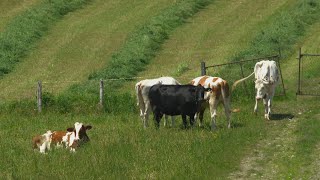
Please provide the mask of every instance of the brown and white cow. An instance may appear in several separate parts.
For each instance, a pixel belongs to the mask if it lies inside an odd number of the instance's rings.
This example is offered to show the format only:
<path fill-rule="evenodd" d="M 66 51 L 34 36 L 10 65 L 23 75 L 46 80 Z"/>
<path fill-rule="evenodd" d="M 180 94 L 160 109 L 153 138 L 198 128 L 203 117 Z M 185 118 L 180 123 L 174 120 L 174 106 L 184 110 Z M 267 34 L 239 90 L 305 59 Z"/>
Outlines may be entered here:
<path fill-rule="evenodd" d="M 142 80 L 137 83 L 136 83 L 135 87 L 137 98 L 137 105 L 139 106 L 140 110 L 140 116 L 144 126 L 145 129 L 148 125 L 149 114 L 152 112 L 151 110 L 149 96 L 148 98 L 149 91 L 152 86 L 157 84 L 170 85 L 180 85 L 180 83 L 178 81 L 171 77 L 159 77 L 161 78 L 154 79 L 150 79 Z M 165 115 L 164 127 L 165 125 L 166 127 L 167 120 L 167 116 Z M 174 126 L 174 118 L 172 115 L 172 126 Z"/>
<path fill-rule="evenodd" d="M 82 124 L 82 123 L 76 122 L 72 128 L 67 128 L 67 131 L 54 131 L 52 134 L 52 140 L 51 142 L 55 145 L 59 147 L 63 146 L 67 148 L 70 148 L 70 151 L 75 152 L 76 148 L 81 145 L 81 144 L 89 141 L 90 140 L 86 132 L 86 130 L 90 130 L 92 127 L 93 126 L 89 125 L 86 126 Z"/>
<path fill-rule="evenodd" d="M 199 85 L 203 86 L 205 88 L 211 88 L 211 91 L 207 92 L 206 96 L 206 100 L 202 105 L 199 112 L 196 114 L 195 119 L 196 120 L 198 115 L 200 120 L 199 122 L 199 126 L 202 126 L 203 122 L 203 115 L 205 110 L 208 105 L 210 109 L 211 119 L 211 128 L 213 131 L 216 127 L 217 106 L 220 102 L 224 105 L 225 113 L 228 123 L 228 128 L 232 127 L 231 126 L 230 117 L 231 113 L 230 106 L 230 95 L 228 82 L 219 77 L 203 76 L 195 78 L 191 82 L 191 84 L 196 86 Z"/>
<path fill-rule="evenodd" d="M 256 100 L 255 106 L 254 108 L 254 112 L 257 113 L 258 105 L 258 101 L 262 99 L 265 107 L 265 118 L 269 120 L 270 120 L 271 112 L 271 105 L 273 97 L 275 93 L 275 89 L 279 81 L 279 74 L 277 66 L 275 61 L 264 60 L 256 63 L 254 68 L 254 72 L 248 76 L 235 82 L 232 89 L 234 89 L 238 83 L 239 83 L 251 77 L 254 73 L 255 77 L 255 87 L 256 91 L 257 91 L 255 100 Z"/>
<path fill-rule="evenodd" d="M 32 139 L 32 145 L 34 150 L 39 148 L 41 154 L 42 153 L 46 153 L 46 150 L 50 150 L 50 148 L 52 137 L 52 133 L 49 129 L 47 132 L 41 135 L 34 136 Z"/>

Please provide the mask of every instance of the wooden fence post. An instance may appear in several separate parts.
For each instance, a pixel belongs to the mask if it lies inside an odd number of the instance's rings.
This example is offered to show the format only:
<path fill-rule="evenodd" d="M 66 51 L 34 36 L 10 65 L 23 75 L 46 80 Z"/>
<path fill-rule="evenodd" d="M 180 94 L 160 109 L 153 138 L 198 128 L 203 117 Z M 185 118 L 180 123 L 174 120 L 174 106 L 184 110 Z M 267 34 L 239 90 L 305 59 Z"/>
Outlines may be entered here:
<path fill-rule="evenodd" d="M 206 74 L 206 69 L 205 62 L 202 61 L 201 64 L 201 76 L 207 75 Z"/>
<path fill-rule="evenodd" d="M 301 62 L 302 58 L 301 47 L 299 48 L 298 57 L 298 61 L 299 59 L 298 66 L 298 84 L 297 91 L 296 95 L 300 95 L 301 93 Z"/>
<path fill-rule="evenodd" d="M 37 100 L 38 112 L 41 113 L 42 109 L 42 82 L 40 81 L 38 81 L 37 86 Z"/>
<path fill-rule="evenodd" d="M 100 79 L 100 99 L 99 104 L 102 108 L 103 107 L 104 101 L 104 83 L 102 79 Z"/>

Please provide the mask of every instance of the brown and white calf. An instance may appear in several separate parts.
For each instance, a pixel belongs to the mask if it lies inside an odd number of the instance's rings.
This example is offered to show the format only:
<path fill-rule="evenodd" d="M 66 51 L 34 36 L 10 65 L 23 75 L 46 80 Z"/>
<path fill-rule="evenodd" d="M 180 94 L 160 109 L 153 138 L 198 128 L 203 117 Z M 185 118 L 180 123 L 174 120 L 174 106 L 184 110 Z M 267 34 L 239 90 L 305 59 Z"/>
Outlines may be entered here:
<path fill-rule="evenodd" d="M 41 154 L 42 153 L 46 153 L 46 150 L 50 150 L 50 147 L 52 139 L 52 133 L 49 129 L 47 132 L 41 135 L 34 136 L 32 139 L 32 145 L 34 150 L 39 148 Z"/>
<path fill-rule="evenodd" d="M 200 120 L 199 122 L 199 126 L 202 126 L 203 122 L 203 115 L 205 110 L 208 105 L 210 109 L 211 119 L 211 128 L 212 130 L 216 128 L 217 107 L 220 102 L 224 105 L 225 113 L 228 123 L 228 128 L 232 127 L 231 126 L 230 115 L 231 115 L 230 104 L 230 97 L 229 86 L 227 82 L 223 79 L 219 77 L 203 76 L 195 78 L 191 82 L 191 84 L 195 86 L 200 85 L 204 87 L 205 88 L 211 88 L 211 91 L 205 92 L 207 93 L 205 97 L 206 101 L 202 104 L 200 109 L 195 116 L 195 122 L 197 118 L 198 115 Z"/>
<path fill-rule="evenodd" d="M 89 141 L 90 140 L 86 132 L 86 130 L 90 130 L 92 127 L 93 126 L 89 125 L 86 126 L 82 124 L 82 123 L 76 122 L 72 128 L 67 128 L 67 131 L 54 131 L 52 134 L 52 138 L 51 142 L 58 147 L 65 146 L 63 147 L 70 148 L 70 151 L 75 152 L 76 148 L 81 144 Z"/>

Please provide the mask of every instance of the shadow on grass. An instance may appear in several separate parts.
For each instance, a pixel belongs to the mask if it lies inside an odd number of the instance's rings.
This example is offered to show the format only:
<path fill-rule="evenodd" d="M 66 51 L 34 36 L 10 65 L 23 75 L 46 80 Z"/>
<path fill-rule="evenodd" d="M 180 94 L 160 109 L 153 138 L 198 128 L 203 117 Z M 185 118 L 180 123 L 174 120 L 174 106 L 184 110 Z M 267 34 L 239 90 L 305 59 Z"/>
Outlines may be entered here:
<path fill-rule="evenodd" d="M 269 119 L 272 120 L 276 121 L 283 120 L 290 120 L 295 116 L 291 114 L 272 114 L 271 118 Z"/>

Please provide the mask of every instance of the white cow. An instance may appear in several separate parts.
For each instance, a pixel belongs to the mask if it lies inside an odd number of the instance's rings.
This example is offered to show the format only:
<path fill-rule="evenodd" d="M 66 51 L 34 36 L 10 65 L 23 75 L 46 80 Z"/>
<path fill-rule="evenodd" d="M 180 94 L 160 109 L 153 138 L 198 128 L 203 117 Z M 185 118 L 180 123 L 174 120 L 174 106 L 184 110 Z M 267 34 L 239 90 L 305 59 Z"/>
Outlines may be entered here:
<path fill-rule="evenodd" d="M 224 105 L 225 114 L 227 118 L 228 124 L 228 128 L 232 127 L 231 126 L 230 115 L 231 115 L 230 102 L 230 97 L 229 86 L 227 82 L 223 79 L 219 77 L 203 76 L 195 78 L 191 82 L 191 84 L 195 86 L 200 85 L 206 88 L 211 88 L 211 91 L 207 92 L 206 97 L 205 95 L 206 102 L 202 103 L 200 110 L 196 113 L 195 120 L 196 121 L 197 120 L 197 116 L 199 116 L 200 121 L 199 122 L 199 126 L 202 126 L 203 120 L 203 115 L 206 108 L 209 105 L 211 117 L 211 128 L 213 131 L 216 127 L 216 125 L 217 107 L 220 102 Z"/>
<path fill-rule="evenodd" d="M 137 98 L 137 105 L 139 106 L 140 110 L 140 116 L 143 122 L 145 129 L 148 125 L 148 120 L 150 112 L 152 112 L 150 108 L 151 108 L 149 98 L 148 96 L 150 88 L 154 85 L 158 84 L 171 85 L 180 85 L 180 83 L 178 81 L 171 77 L 159 77 L 161 78 L 154 79 L 150 79 L 142 80 L 137 83 L 136 83 L 135 87 Z M 165 116 L 164 126 L 166 126 L 167 116 Z M 174 126 L 174 117 L 172 117 L 172 126 Z"/>
<path fill-rule="evenodd" d="M 247 79 L 253 75 L 254 73 L 255 77 L 255 88 L 257 92 L 256 95 L 256 103 L 254 108 L 254 112 L 257 113 L 258 105 L 258 101 L 262 99 L 265 107 L 265 118 L 269 120 L 270 120 L 271 112 L 271 105 L 272 101 L 275 91 L 276 86 L 278 85 L 279 79 L 279 74 L 277 66 L 275 61 L 264 60 L 256 63 L 254 68 L 254 72 L 247 77 L 244 78 L 239 80 L 234 83 L 233 88 L 234 89 L 237 84 Z"/>

